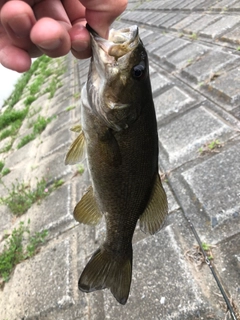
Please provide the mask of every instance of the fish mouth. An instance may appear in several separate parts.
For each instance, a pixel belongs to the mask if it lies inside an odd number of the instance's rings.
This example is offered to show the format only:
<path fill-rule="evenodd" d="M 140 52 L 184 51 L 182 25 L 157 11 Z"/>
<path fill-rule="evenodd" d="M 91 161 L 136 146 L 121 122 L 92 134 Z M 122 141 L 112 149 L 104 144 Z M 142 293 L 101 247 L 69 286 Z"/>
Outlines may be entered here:
<path fill-rule="evenodd" d="M 108 39 L 105 39 L 99 36 L 92 28 L 90 32 L 92 40 L 93 56 L 97 55 L 101 59 L 103 63 L 110 63 L 116 61 L 120 58 L 124 56 L 129 52 L 133 51 L 138 45 L 140 40 L 139 37 L 138 27 L 136 25 L 126 28 L 118 30 L 112 29 L 110 30 Z"/>

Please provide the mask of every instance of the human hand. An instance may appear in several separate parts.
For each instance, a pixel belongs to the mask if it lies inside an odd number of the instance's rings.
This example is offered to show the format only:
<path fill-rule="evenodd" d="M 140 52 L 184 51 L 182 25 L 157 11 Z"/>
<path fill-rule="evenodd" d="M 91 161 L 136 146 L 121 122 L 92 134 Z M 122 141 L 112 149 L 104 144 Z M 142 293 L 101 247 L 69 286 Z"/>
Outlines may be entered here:
<path fill-rule="evenodd" d="M 86 58 L 91 56 L 90 37 L 88 32 L 85 27 L 87 21 L 90 26 L 102 37 L 107 38 L 110 24 L 125 10 L 127 4 L 127 0 L 64 0 L 27 0 L 23 1 L 17 0 L 0 0 L 0 63 L 5 67 L 20 72 L 27 71 L 31 65 L 31 57 L 37 57 L 44 53 L 51 57 L 57 57 L 65 55 L 71 50 L 74 56 L 80 59 Z"/>

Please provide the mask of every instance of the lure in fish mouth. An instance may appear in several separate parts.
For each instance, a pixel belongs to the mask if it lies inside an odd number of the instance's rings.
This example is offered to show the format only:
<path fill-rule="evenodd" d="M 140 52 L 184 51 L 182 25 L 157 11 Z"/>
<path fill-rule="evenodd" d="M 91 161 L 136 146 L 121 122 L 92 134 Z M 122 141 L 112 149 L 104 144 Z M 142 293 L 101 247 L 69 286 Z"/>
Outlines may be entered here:
<path fill-rule="evenodd" d="M 147 233 L 153 234 L 160 230 L 166 218 L 168 212 L 167 199 L 158 172 L 158 140 L 157 125 L 149 77 L 147 53 L 139 37 L 137 25 L 120 30 L 111 30 L 108 40 L 102 39 L 92 30 L 90 30 L 93 55 L 91 60 L 87 82 L 82 90 L 81 101 L 81 124 L 72 130 L 81 132 L 70 147 L 65 160 L 65 164 L 74 164 L 82 161 L 85 151 L 92 184 L 74 209 L 74 217 L 78 222 L 90 225 L 96 225 L 104 215 L 106 223 L 106 235 L 105 240 L 89 261 L 81 274 L 78 285 L 81 291 L 88 292 L 108 288 L 120 304 L 126 304 L 129 294 L 132 276 L 132 238 L 138 220 L 141 230 Z"/>

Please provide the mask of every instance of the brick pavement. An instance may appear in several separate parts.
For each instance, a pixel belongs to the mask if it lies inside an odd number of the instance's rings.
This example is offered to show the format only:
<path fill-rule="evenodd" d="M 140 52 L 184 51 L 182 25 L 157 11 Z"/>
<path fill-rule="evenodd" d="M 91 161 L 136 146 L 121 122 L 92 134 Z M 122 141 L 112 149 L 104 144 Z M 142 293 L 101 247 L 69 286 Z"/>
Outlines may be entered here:
<path fill-rule="evenodd" d="M 5 162 L 13 171 L 3 179 L 8 186 L 17 178 L 31 179 L 34 184 L 35 177 L 48 176 L 49 181 L 63 177 L 66 183 L 43 201 L 41 205 L 35 205 L 20 219 L 26 221 L 31 218 L 31 227 L 35 232 L 47 227 L 49 231 L 48 242 L 35 257 L 18 265 L 11 279 L 0 293 L 1 320 L 26 319 L 150 319 L 187 319 L 211 319 L 218 320 L 231 319 L 215 281 L 206 264 L 199 269 L 186 255 L 193 251 L 196 241 L 187 221 L 186 216 L 192 221 L 202 241 L 212 245 L 213 263 L 220 280 L 235 308 L 235 312 L 239 315 L 240 305 L 240 207 L 239 203 L 240 189 L 239 153 L 240 135 L 240 91 L 239 87 L 240 63 L 239 51 L 240 41 L 240 8 L 239 1 L 194 0 L 166 1 L 132 1 L 119 21 L 115 22 L 116 29 L 138 23 L 144 44 L 149 52 L 151 79 L 159 129 L 160 169 L 166 176 L 164 184 L 169 200 L 169 216 L 163 229 L 156 236 L 146 236 L 137 227 L 134 237 L 134 258 L 132 288 L 128 302 L 125 306 L 119 306 L 107 290 L 84 295 L 78 291 L 77 284 L 79 275 L 92 253 L 103 239 L 105 231 L 104 222 L 95 228 L 79 225 L 72 219 L 72 209 L 90 182 L 87 171 L 83 176 L 73 177 L 76 167 L 64 167 L 63 160 L 67 148 L 74 135 L 67 129 L 79 119 L 79 99 L 74 98 L 87 78 L 88 61 L 75 61 L 70 55 L 64 60 L 68 71 L 61 77 L 64 85 L 51 100 L 41 97 L 33 103 L 33 107 L 42 106 L 42 114 L 56 115 L 56 119 L 43 131 L 40 141 L 35 140 L 21 149 L 12 151 L 7 156 Z M 19 220 L 13 223 L 12 214 L 1 205 L 1 232 L 14 227 Z M 210 151 L 205 145 L 216 140 L 221 143 L 221 147 Z M 73 103 L 77 108 L 67 112 L 66 108 Z M 22 128 L 22 135 L 28 130 L 25 124 Z"/>

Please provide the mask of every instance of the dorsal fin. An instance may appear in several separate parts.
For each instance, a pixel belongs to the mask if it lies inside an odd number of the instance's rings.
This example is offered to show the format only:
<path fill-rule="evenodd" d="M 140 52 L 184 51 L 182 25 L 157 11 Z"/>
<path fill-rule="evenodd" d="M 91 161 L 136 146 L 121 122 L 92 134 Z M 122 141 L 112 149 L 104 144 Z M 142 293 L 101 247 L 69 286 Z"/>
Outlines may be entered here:
<path fill-rule="evenodd" d="M 143 232 L 153 234 L 160 230 L 163 225 L 163 224 L 168 213 L 168 206 L 167 199 L 165 191 L 162 186 L 161 180 L 158 174 L 157 175 L 155 181 L 155 183 L 147 206 L 144 212 L 140 217 L 140 227 Z"/>
<path fill-rule="evenodd" d="M 75 220 L 81 223 L 91 225 L 97 225 L 100 221 L 102 217 L 102 215 L 98 208 L 96 201 L 94 197 L 93 190 L 92 185 L 83 196 L 76 206 L 75 205 L 74 214 L 73 212 Z"/>

